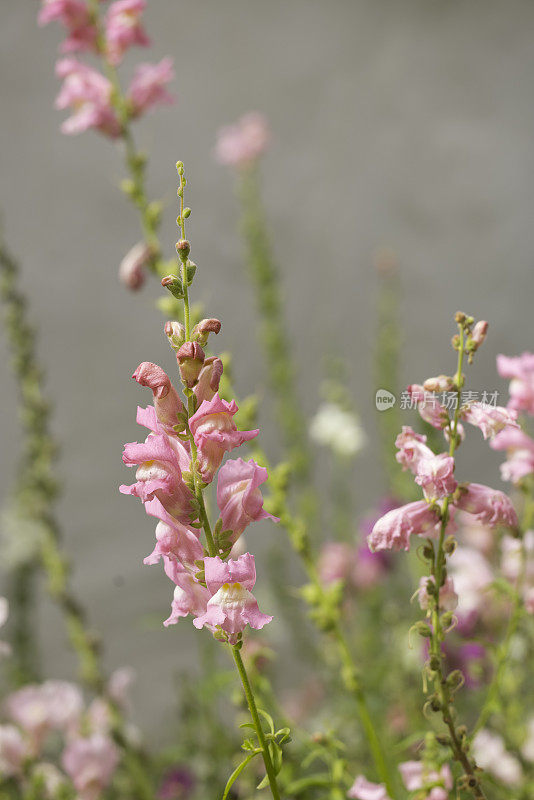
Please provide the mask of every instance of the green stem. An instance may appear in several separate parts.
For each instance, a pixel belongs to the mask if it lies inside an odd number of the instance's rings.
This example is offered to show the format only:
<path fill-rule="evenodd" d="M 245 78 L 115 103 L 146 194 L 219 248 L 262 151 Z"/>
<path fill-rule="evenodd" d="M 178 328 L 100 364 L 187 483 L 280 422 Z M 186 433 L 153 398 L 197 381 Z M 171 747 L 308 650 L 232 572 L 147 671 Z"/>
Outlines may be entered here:
<path fill-rule="evenodd" d="M 436 588 L 431 618 L 432 622 L 430 645 L 434 675 L 434 686 L 436 695 L 439 699 L 439 705 L 443 721 L 449 731 L 451 751 L 455 760 L 463 767 L 467 780 L 467 787 L 476 800 L 485 800 L 485 795 L 481 789 L 473 760 L 468 758 L 463 742 L 458 735 L 451 708 L 452 701 L 449 687 L 443 673 L 443 657 L 441 644 L 445 635 L 441 624 L 439 599 L 446 559 L 444 548 L 445 535 L 449 519 L 449 508 L 451 497 L 447 496 L 444 500 L 441 515 L 441 525 L 438 546 L 433 562 L 432 571 Z M 450 431 L 449 455 L 453 457 L 456 449 L 461 397 L 463 382 L 462 372 L 465 344 L 465 335 L 464 326 L 459 324 L 460 335 L 458 349 L 458 361 L 455 382 L 457 398 L 453 421 Z"/>
<path fill-rule="evenodd" d="M 242 684 L 244 692 L 259 743 L 262 750 L 262 755 L 269 783 L 273 800 L 280 800 L 280 795 L 277 782 L 277 778 L 273 766 L 253 693 L 243 661 L 241 657 L 239 644 L 231 646 L 232 653 Z"/>

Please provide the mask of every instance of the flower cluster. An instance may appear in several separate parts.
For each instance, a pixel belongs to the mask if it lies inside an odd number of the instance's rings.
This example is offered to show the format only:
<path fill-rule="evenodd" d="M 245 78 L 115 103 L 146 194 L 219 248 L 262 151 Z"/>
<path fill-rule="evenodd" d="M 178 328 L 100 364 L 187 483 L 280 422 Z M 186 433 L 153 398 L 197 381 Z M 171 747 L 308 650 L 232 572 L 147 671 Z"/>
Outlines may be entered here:
<path fill-rule="evenodd" d="M 421 761 L 405 761 L 398 766 L 405 787 L 408 792 L 417 792 L 417 798 L 424 800 L 449 800 L 449 793 L 453 787 L 453 776 L 447 763 L 438 769 L 431 768 Z M 384 785 L 370 782 L 364 776 L 359 775 L 348 792 L 348 797 L 354 800 L 391 800 Z"/>
<path fill-rule="evenodd" d="M 227 402 L 218 393 L 223 363 L 216 357 L 206 358 L 203 348 L 210 332 L 218 333 L 222 324 L 216 319 L 204 319 L 194 327 L 191 341 L 185 342 L 185 330 L 180 323 L 167 322 L 165 330 L 174 351 L 191 413 L 186 408 L 166 373 L 157 365 L 146 362 L 139 365 L 132 377 L 141 385 L 151 388 L 155 405 L 137 409 L 137 422 L 150 430 L 145 441 L 125 444 L 123 459 L 125 465 L 136 468 L 136 483 L 121 486 L 120 491 L 140 498 L 148 514 L 157 518 L 155 549 L 144 561 L 151 565 L 163 559 L 164 571 L 175 585 L 170 617 L 163 624 L 170 625 L 191 613 L 196 628 L 206 627 L 232 644 L 236 644 L 246 624 L 259 630 L 272 618 L 260 612 L 252 591 L 256 578 L 254 557 L 246 552 L 235 560 L 226 560 L 231 548 L 251 522 L 274 517 L 264 510 L 260 487 L 267 479 L 267 471 L 253 460 L 229 459 L 221 466 L 224 455 L 257 436 L 259 430 L 239 431 L 234 420 L 238 408 L 235 401 Z M 214 531 L 215 555 L 205 551 L 200 540 L 200 528 L 205 525 L 199 493 L 214 481 L 217 474 L 216 496 L 220 517 Z"/>
<path fill-rule="evenodd" d="M 100 19 L 98 5 L 84 0 L 43 0 L 39 15 L 39 24 L 45 25 L 53 21 L 60 22 L 68 34 L 60 49 L 69 55 L 59 60 L 56 66 L 56 74 L 64 82 L 56 101 L 56 107 L 61 110 L 70 108 L 73 113 L 60 128 L 65 134 L 74 134 L 93 129 L 111 138 L 116 138 L 124 134 L 124 126 L 129 119 L 137 118 L 156 106 L 173 102 L 173 98 L 165 87 L 174 78 L 171 58 L 165 58 L 156 64 L 145 63 L 138 65 L 124 98 L 120 97 L 115 70 L 132 46 L 148 46 L 150 41 L 144 29 L 141 18 L 146 6 L 146 0 L 116 0 L 108 6 L 104 19 Z M 93 53 L 99 55 L 108 67 L 107 75 L 102 74 L 99 70 L 71 55 L 73 53 Z"/>
<path fill-rule="evenodd" d="M 534 473 L 534 439 L 517 426 L 513 428 L 507 427 L 499 432 L 490 443 L 491 448 L 506 453 L 507 459 L 501 466 L 501 476 L 503 480 L 517 484 L 521 484 L 526 478 Z M 497 368 L 501 377 L 510 379 L 509 389 L 510 397 L 507 407 L 509 413 L 516 414 L 521 411 L 529 417 L 534 416 L 534 354 L 526 352 L 520 356 L 514 357 L 507 357 L 501 354 L 497 358 Z"/>
<path fill-rule="evenodd" d="M 96 800 L 110 783 L 119 765 L 120 753 L 112 738 L 113 714 L 107 700 L 96 698 L 86 707 L 80 687 L 67 681 L 50 680 L 40 684 L 29 684 L 9 695 L 3 705 L 9 722 L 0 725 L 0 773 L 25 785 L 32 780 L 41 779 L 44 793 L 42 797 L 55 798 L 59 790 L 72 784 L 79 800 Z M 107 696 L 119 707 L 124 707 L 127 701 L 127 691 L 131 678 L 131 670 L 119 670 L 111 676 L 107 689 Z M 50 743 L 61 741 L 61 751 L 58 767 L 49 761 Z"/>

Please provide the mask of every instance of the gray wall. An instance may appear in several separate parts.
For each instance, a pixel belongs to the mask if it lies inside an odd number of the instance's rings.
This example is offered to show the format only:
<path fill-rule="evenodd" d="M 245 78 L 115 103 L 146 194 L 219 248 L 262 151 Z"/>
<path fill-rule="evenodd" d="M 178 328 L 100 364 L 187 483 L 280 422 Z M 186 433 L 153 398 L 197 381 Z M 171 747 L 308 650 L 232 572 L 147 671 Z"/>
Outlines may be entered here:
<path fill-rule="evenodd" d="M 404 288 L 405 382 L 452 368 L 451 316 L 458 307 L 491 321 L 491 336 L 473 371 L 474 388 L 504 388 L 494 373 L 494 354 L 531 348 L 534 180 L 532 87 L 534 6 L 530 0 L 367 0 L 272 0 L 263 3 L 246 0 L 153 0 L 146 19 L 155 44 L 149 58 L 171 54 L 176 58 L 179 104 L 140 123 L 136 135 L 151 150 L 150 189 L 169 200 L 163 237 L 171 254 L 175 238 L 175 159 L 186 161 L 193 212 L 189 232 L 198 269 L 195 292 L 224 323 L 219 345 L 234 351 L 239 390 L 243 394 L 266 383 L 253 339 L 254 313 L 250 289 L 242 275 L 231 175 L 210 160 L 216 128 L 252 108 L 265 112 L 273 127 L 273 146 L 264 163 L 265 195 L 285 286 L 292 333 L 303 376 L 305 409 L 314 410 L 322 355 L 338 345 L 349 360 L 355 397 L 372 435 L 375 419 L 370 352 L 373 336 L 375 278 L 371 265 L 374 248 L 390 244 L 399 255 Z M 138 237 L 137 219 L 115 187 L 123 174 L 118 151 L 93 134 L 68 139 L 58 133 L 61 115 L 52 109 L 58 86 L 53 74 L 54 53 L 60 37 L 58 28 L 37 29 L 35 2 L 1 2 L 1 205 L 9 241 L 24 265 L 24 280 L 41 333 L 40 352 L 47 363 L 50 393 L 57 405 L 55 425 L 62 442 L 65 491 L 60 510 L 69 550 L 76 559 L 76 587 L 107 638 L 109 665 L 132 663 L 139 671 L 136 705 L 154 731 L 170 718 L 167 691 L 149 692 L 150 686 L 169 688 L 172 670 L 186 662 L 197 635 L 187 623 L 164 632 L 158 625 L 170 606 L 170 586 L 157 568 L 142 567 L 141 559 L 152 547 L 152 524 L 134 501 L 120 496 L 115 487 L 127 477 L 120 460 L 122 442 L 136 439 L 135 404 L 149 399 L 128 377 L 140 360 L 153 360 L 172 368 L 171 354 L 161 334 L 161 318 L 150 306 L 156 289 L 131 297 L 116 282 L 117 263 Z M 3 495 L 12 483 L 18 445 L 14 391 L 1 338 L 2 378 L 0 385 Z M 72 664 L 63 656 L 64 634 L 54 611 L 45 606 L 39 613 L 49 674 L 69 676 Z M 474 436 L 460 463 L 460 474 L 497 483 L 497 460 Z M 371 448 L 361 462 L 354 491 L 364 504 L 381 492 L 379 469 Z M 257 550 L 265 536 L 284 536 L 266 527 L 248 535 L 250 549 Z M 268 442 L 275 433 L 267 414 Z"/>

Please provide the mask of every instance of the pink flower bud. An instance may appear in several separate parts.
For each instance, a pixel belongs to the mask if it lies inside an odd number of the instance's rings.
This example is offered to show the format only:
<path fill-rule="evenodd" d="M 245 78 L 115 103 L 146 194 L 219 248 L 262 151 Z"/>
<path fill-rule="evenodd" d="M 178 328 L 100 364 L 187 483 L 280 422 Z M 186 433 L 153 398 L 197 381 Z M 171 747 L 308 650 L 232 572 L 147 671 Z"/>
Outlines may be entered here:
<path fill-rule="evenodd" d="M 161 367 L 150 362 L 142 362 L 132 376 L 141 386 L 148 387 L 152 390 L 156 414 L 159 422 L 168 432 L 173 433 L 175 427 L 178 423 L 178 415 L 186 412 L 182 401 L 167 375 Z"/>
<path fill-rule="evenodd" d="M 432 393 L 447 392 L 452 390 L 454 386 L 454 381 L 450 376 L 440 375 L 439 376 L 426 379 L 423 385 L 424 391 Z"/>
<path fill-rule="evenodd" d="M 197 342 L 185 342 L 180 348 L 177 353 L 177 358 L 181 377 L 183 382 L 188 388 L 192 388 L 196 383 L 205 359 L 205 355 L 203 350 Z"/>
<path fill-rule="evenodd" d="M 168 338 L 171 348 L 176 352 L 180 349 L 185 340 L 185 328 L 183 324 L 175 321 L 169 321 L 165 323 L 164 330 L 165 333 Z"/>
<path fill-rule="evenodd" d="M 126 287 L 134 291 L 138 290 L 144 285 L 146 278 L 146 268 L 150 262 L 151 256 L 151 248 L 144 242 L 138 242 L 127 254 L 122 261 L 119 268 L 119 279 Z"/>
<path fill-rule="evenodd" d="M 206 346 L 208 339 L 210 333 L 218 334 L 221 329 L 221 323 L 217 318 L 202 319 L 198 324 L 194 326 L 192 333 L 192 338 L 197 341 L 202 346 Z"/>
<path fill-rule="evenodd" d="M 487 321 L 480 321 L 475 324 L 471 334 L 470 341 L 474 344 L 476 349 L 482 345 L 486 338 L 487 332 L 489 326 Z"/>
<path fill-rule="evenodd" d="M 223 373 L 223 363 L 219 357 L 210 357 L 205 359 L 204 363 L 198 377 L 198 381 L 193 390 L 199 406 L 205 400 L 211 400 L 219 388 L 220 380 Z"/>
<path fill-rule="evenodd" d="M 445 428 L 449 421 L 449 416 L 445 408 L 441 405 L 433 394 L 426 392 L 423 386 L 417 384 L 413 384 L 407 387 L 408 392 L 417 405 L 417 408 L 422 418 L 432 426 L 439 429 Z"/>

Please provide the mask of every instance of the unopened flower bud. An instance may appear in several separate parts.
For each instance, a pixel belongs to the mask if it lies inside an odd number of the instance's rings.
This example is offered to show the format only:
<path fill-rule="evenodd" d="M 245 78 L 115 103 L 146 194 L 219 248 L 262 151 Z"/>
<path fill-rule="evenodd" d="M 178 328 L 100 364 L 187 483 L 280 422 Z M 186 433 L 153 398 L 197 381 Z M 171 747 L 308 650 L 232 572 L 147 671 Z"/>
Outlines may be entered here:
<path fill-rule="evenodd" d="M 454 385 L 453 379 L 449 376 L 443 375 L 438 375 L 440 376 L 430 378 L 425 381 L 423 385 L 426 392 L 436 392 L 451 391 Z"/>
<path fill-rule="evenodd" d="M 183 324 L 175 321 L 166 321 L 164 328 L 165 333 L 168 338 L 171 348 L 177 352 L 185 341 L 185 328 Z"/>
<path fill-rule="evenodd" d="M 205 358 L 204 352 L 198 343 L 194 342 L 186 342 L 180 348 L 177 353 L 177 358 L 181 377 L 183 382 L 188 388 L 192 388 L 196 383 L 203 365 Z"/>
<path fill-rule="evenodd" d="M 174 297 L 178 299 L 182 299 L 184 295 L 183 294 L 183 285 L 181 279 L 175 275 L 168 275 L 161 280 L 161 285 L 169 290 Z"/>
<path fill-rule="evenodd" d="M 483 343 L 486 337 L 488 328 L 489 326 L 487 321 L 480 321 L 475 324 L 471 334 L 470 340 L 475 350 Z"/>
<path fill-rule="evenodd" d="M 144 242 L 139 242 L 128 252 L 121 262 L 119 269 L 119 280 L 128 288 L 134 291 L 139 290 L 145 282 L 146 278 L 146 268 L 150 261 L 151 257 L 151 248 Z"/>
<path fill-rule="evenodd" d="M 189 255 L 190 251 L 190 244 L 188 240 L 182 239 L 176 243 L 176 251 L 181 260 L 181 261 L 185 262 Z"/>
<path fill-rule="evenodd" d="M 198 324 L 194 326 L 192 333 L 192 339 L 197 341 L 202 346 L 206 346 L 208 339 L 210 333 L 218 334 L 221 329 L 221 323 L 218 319 L 212 318 L 201 320 Z"/>
<path fill-rule="evenodd" d="M 455 315 L 455 320 L 457 324 L 462 325 L 466 322 L 467 318 L 467 316 L 464 312 L 458 311 L 457 311 Z"/>

